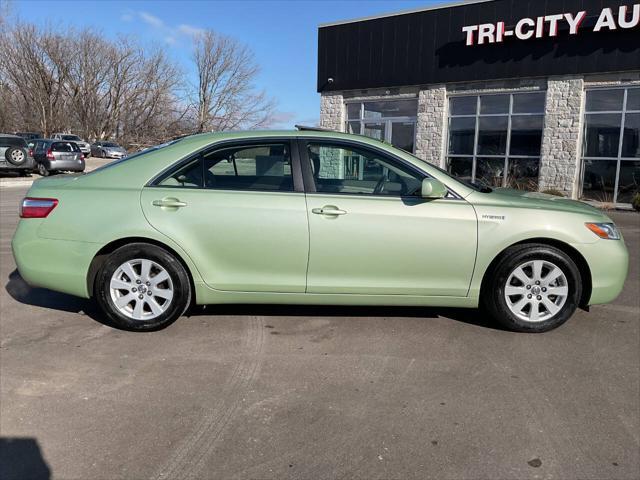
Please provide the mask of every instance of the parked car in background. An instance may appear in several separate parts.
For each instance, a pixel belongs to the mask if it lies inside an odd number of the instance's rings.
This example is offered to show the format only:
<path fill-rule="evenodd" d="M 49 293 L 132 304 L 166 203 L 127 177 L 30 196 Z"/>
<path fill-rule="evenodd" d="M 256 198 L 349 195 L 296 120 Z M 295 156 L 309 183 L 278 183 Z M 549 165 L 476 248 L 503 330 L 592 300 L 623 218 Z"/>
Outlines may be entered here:
<path fill-rule="evenodd" d="M 24 175 L 30 174 L 34 168 L 34 160 L 30 152 L 29 148 L 25 139 L 19 136 L 8 134 L 0 134 L 0 171 L 5 172 L 15 172 Z"/>
<path fill-rule="evenodd" d="M 62 140 L 75 142 L 78 146 L 83 154 L 87 157 L 91 155 L 91 147 L 89 143 L 83 140 L 78 136 L 73 134 L 55 133 L 51 136 L 51 139 L 58 140 Z"/>
<path fill-rule="evenodd" d="M 69 141 L 62 141 L 54 139 L 41 139 L 36 140 L 33 151 L 33 155 L 38 173 L 43 176 L 47 176 L 50 174 L 64 171 L 71 172 L 83 172 L 85 168 L 85 158 L 79 147 L 75 142 Z"/>
<path fill-rule="evenodd" d="M 15 135 L 19 136 L 25 139 L 27 142 L 38 139 L 43 137 L 42 133 L 34 132 L 16 132 Z"/>
<path fill-rule="evenodd" d="M 628 253 L 619 231 L 605 213 L 585 203 L 533 192 L 488 188 L 464 182 L 402 150 L 370 138 L 330 132 L 304 131 L 210 133 L 184 138 L 111 163 L 84 175 L 36 181 L 22 203 L 21 219 L 11 245 L 20 275 L 32 285 L 96 300 L 105 317 L 119 327 L 134 330 L 155 330 L 171 323 L 193 304 L 259 303 L 402 306 L 484 308 L 505 327 L 523 332 L 543 332 L 562 325 L 580 307 L 611 302 L 622 290 L 628 270 Z"/>
<path fill-rule="evenodd" d="M 96 157 L 105 158 L 115 158 L 119 159 L 127 156 L 127 151 L 121 146 L 114 142 L 106 141 L 98 141 L 91 145 L 91 155 Z"/>

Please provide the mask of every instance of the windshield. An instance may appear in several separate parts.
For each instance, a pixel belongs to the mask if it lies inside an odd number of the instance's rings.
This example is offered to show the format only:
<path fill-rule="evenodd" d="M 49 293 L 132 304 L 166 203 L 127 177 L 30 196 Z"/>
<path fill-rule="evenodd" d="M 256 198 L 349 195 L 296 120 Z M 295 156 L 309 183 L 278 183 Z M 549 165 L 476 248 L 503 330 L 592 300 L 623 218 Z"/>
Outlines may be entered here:
<path fill-rule="evenodd" d="M 63 140 L 74 141 L 81 141 L 81 139 L 76 135 L 63 135 L 62 138 Z"/>
<path fill-rule="evenodd" d="M 468 180 L 463 179 L 452 174 L 446 170 L 429 162 L 429 166 L 434 168 L 444 174 L 448 176 L 476 191 L 483 193 L 491 193 L 493 190 L 489 187 L 485 185 L 475 182 Z M 409 153 L 413 157 L 422 162 L 426 162 L 424 160 L 414 155 Z"/>

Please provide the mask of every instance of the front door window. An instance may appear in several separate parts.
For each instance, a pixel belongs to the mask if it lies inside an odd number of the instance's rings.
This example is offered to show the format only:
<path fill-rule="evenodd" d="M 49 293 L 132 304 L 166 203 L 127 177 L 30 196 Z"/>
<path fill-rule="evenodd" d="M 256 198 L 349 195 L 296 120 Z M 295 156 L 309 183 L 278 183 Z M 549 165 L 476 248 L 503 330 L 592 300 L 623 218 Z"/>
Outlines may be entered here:
<path fill-rule="evenodd" d="M 420 190 L 422 177 L 374 151 L 352 146 L 345 146 L 338 144 L 317 143 L 309 142 L 307 146 L 307 153 L 309 158 L 317 192 L 342 194 L 363 195 L 406 196 L 414 195 Z"/>

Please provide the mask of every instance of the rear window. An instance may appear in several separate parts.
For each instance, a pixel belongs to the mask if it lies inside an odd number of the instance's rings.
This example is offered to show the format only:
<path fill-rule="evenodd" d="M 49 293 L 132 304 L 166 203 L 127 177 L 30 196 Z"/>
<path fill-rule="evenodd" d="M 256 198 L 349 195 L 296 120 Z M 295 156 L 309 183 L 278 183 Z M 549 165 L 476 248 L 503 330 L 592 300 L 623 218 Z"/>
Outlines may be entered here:
<path fill-rule="evenodd" d="M 81 140 L 78 136 L 74 135 L 62 135 L 62 139 L 64 140 L 75 141 L 81 141 Z"/>
<path fill-rule="evenodd" d="M 102 146 L 109 147 L 118 147 L 118 144 L 111 142 L 104 142 L 103 144 L 102 142 Z"/>
<path fill-rule="evenodd" d="M 18 137 L 6 137 L 0 136 L 0 147 L 19 147 L 26 148 L 27 144 L 25 139 Z"/>
<path fill-rule="evenodd" d="M 75 143 L 71 142 L 55 142 L 57 143 L 53 143 L 51 149 L 55 152 L 80 152 L 79 148 Z"/>

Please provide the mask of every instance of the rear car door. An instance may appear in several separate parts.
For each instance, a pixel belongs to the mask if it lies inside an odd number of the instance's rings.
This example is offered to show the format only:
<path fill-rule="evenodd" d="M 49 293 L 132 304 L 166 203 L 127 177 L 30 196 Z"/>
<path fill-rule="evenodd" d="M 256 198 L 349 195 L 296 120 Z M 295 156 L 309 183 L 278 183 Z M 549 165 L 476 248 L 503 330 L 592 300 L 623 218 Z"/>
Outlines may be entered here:
<path fill-rule="evenodd" d="M 305 291 L 309 239 L 306 204 L 297 150 L 288 139 L 268 139 L 227 144 L 212 147 L 187 160 L 143 190 L 141 200 L 144 214 L 152 226 L 175 241 L 190 255 L 207 285 L 218 290 L 261 292 L 286 292 L 297 293 Z"/>
<path fill-rule="evenodd" d="M 427 174 L 381 150 L 345 142 L 309 139 L 301 142 L 300 149 L 307 194 L 310 234 L 310 245 L 307 287 L 308 293 L 409 295 L 424 296 L 467 296 L 474 266 L 477 242 L 477 222 L 474 208 L 461 198 L 451 195 L 446 199 L 426 200 L 419 195 L 422 180 Z"/>

